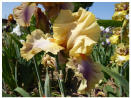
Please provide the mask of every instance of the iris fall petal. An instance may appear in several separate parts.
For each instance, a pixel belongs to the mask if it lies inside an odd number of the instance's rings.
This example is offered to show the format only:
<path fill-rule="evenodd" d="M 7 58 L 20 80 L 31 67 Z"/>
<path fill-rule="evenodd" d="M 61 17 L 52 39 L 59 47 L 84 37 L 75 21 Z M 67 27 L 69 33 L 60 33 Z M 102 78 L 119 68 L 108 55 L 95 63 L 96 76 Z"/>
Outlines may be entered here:
<path fill-rule="evenodd" d="M 56 53 L 63 49 L 64 48 L 60 46 L 53 42 L 51 41 L 54 39 L 50 38 L 46 39 L 44 34 L 41 30 L 37 29 L 30 34 L 32 35 L 29 35 L 28 34 L 27 39 L 25 43 L 23 43 L 23 47 L 21 49 L 21 56 L 26 59 L 29 60 L 36 54 L 42 51 L 54 53 L 52 54 L 58 54 Z"/>
<path fill-rule="evenodd" d="M 94 89 L 95 84 L 99 82 L 100 78 L 101 80 L 103 76 L 103 73 L 101 71 L 101 66 L 99 64 L 95 64 L 91 59 L 90 57 L 86 58 L 88 59 L 82 60 L 80 69 L 79 69 L 81 73 L 82 73 L 84 77 L 87 81 L 87 88 L 83 88 L 87 91 L 90 91 L 93 87 Z M 81 91 L 79 90 L 78 90 L 79 92 Z"/>

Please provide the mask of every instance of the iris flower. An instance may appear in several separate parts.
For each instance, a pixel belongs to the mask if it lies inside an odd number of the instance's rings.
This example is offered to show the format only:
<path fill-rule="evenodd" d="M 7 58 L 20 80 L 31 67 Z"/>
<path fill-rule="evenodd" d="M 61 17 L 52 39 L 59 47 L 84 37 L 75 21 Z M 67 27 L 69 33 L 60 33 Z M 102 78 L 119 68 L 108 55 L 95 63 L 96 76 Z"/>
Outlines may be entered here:
<path fill-rule="evenodd" d="M 123 66 L 124 63 L 129 60 L 129 47 L 128 46 L 123 44 L 124 43 L 120 43 L 117 47 L 113 56 L 111 57 L 111 61 L 115 63 L 119 66 Z"/>
<path fill-rule="evenodd" d="M 121 21 L 125 19 L 127 14 L 129 13 L 129 3 L 125 2 L 121 3 L 115 4 L 115 12 L 112 18 L 114 20 Z"/>
<path fill-rule="evenodd" d="M 39 7 L 37 7 L 37 3 L 33 2 L 35 3 L 29 2 L 25 2 L 27 3 L 23 3 L 19 6 L 15 8 L 14 7 L 13 14 L 15 19 L 20 26 L 26 27 L 30 26 L 31 17 L 34 15 L 36 19 L 36 28 L 40 29 L 45 32 L 48 33 L 49 31 L 49 21 L 47 17 L 44 13 L 44 11 L 43 13 Z"/>
<path fill-rule="evenodd" d="M 82 54 L 90 55 L 90 54 L 92 50 L 93 45 L 97 42 L 100 36 L 100 28 L 97 23 L 96 20 L 95 16 L 90 12 L 87 11 L 82 8 L 81 7 L 78 11 L 78 12 L 73 13 L 69 10 L 61 10 L 60 14 L 59 15 L 56 19 L 53 25 L 53 30 L 54 34 L 53 36 L 55 40 L 56 43 L 66 48 L 69 52 L 70 56 L 75 56 L 79 57 L 81 53 Z M 64 17 L 68 17 L 69 18 L 64 18 Z"/>
<path fill-rule="evenodd" d="M 70 55 L 71 56 L 80 57 L 80 54 L 90 55 L 90 54 L 92 50 L 93 45 L 98 41 L 100 34 L 100 29 L 95 19 L 95 17 L 92 13 L 87 11 L 82 8 L 80 8 L 78 12 L 73 13 L 69 10 L 61 10 L 60 14 L 58 16 L 55 21 L 53 25 L 53 30 L 54 34 L 52 38 L 50 38 L 44 39 L 43 36 L 44 36 L 42 31 L 38 30 L 33 31 L 30 36 L 29 34 L 27 37 L 27 43 L 32 44 L 32 48 L 29 49 L 32 50 L 34 45 L 38 44 L 44 46 L 42 49 L 43 51 L 47 51 L 46 47 L 56 45 L 59 47 L 63 47 L 59 49 L 61 50 L 62 49 L 68 50 Z M 48 52 L 54 53 L 55 49 L 53 50 L 48 50 Z M 37 47 L 41 49 L 42 48 L 37 45 Z M 69 17 L 67 18 L 62 18 L 64 17 Z M 25 43 L 24 47 L 26 45 Z M 32 41 L 35 40 L 37 41 Z M 47 44 L 48 42 L 48 46 Z M 44 43 L 41 43 L 42 42 Z"/>
<path fill-rule="evenodd" d="M 124 63 L 129 60 L 129 55 L 123 55 L 115 54 L 111 57 L 111 61 L 115 63 L 117 64 L 115 65 L 122 66 L 123 66 Z"/>
<path fill-rule="evenodd" d="M 76 58 L 77 61 L 81 61 L 79 63 L 80 66 L 79 67 L 80 69 L 78 70 L 83 76 L 87 81 L 86 83 L 88 89 L 87 90 L 92 88 L 96 82 L 101 79 L 102 74 L 100 68 L 97 64 L 94 64 L 92 60 L 89 57 L 92 51 L 93 45 L 96 44 L 100 36 L 100 30 L 101 32 L 99 25 L 97 24 L 95 16 L 90 12 L 89 12 L 82 8 L 79 8 L 78 12 L 72 13 L 71 10 L 61 10 L 58 16 L 54 22 L 53 27 L 53 36 L 45 35 L 42 31 L 38 29 L 34 31 L 29 35 L 28 35 L 26 39 L 27 39 L 25 43 L 23 43 L 23 47 L 21 49 L 21 56 L 26 59 L 29 60 L 36 54 L 41 51 L 50 52 L 54 54 L 56 54 L 61 50 L 63 50 L 69 53 L 70 58 Z"/>
<path fill-rule="evenodd" d="M 61 9 L 72 9 L 73 11 L 73 7 L 74 8 L 72 3 L 56 2 L 25 2 L 27 3 L 23 3 L 19 6 L 15 8 L 14 7 L 13 14 L 15 19 L 20 26 L 26 27 L 30 26 L 30 22 L 32 15 L 35 15 L 36 21 L 36 25 L 37 29 L 41 29 L 43 31 L 47 33 L 48 31 L 49 33 L 49 19 L 53 17 L 56 17 L 59 13 Z M 42 12 L 40 8 L 36 6 L 39 4 L 42 4 L 45 9 L 45 11 L 47 14 L 47 16 L 46 16 L 44 12 Z M 48 16 L 48 18 L 46 17 Z"/>
<path fill-rule="evenodd" d="M 117 27 L 113 29 L 113 34 L 109 39 L 109 40 L 111 43 L 112 44 L 117 44 L 119 42 L 121 31 L 122 30 L 121 27 Z"/>
<path fill-rule="evenodd" d="M 112 44 L 117 44 L 119 41 L 120 36 L 118 35 L 112 35 L 109 39 L 109 40 L 111 43 Z"/>

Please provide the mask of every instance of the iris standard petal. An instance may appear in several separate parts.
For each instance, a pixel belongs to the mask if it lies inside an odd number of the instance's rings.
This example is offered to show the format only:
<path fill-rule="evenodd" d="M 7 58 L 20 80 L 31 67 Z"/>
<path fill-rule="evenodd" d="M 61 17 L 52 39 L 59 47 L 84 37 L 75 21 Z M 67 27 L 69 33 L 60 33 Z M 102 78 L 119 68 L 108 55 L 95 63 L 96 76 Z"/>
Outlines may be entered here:
<path fill-rule="evenodd" d="M 53 17 L 56 17 L 59 13 L 61 9 L 69 9 L 73 11 L 74 7 L 72 3 L 70 2 L 38 2 L 38 4 L 42 4 L 45 9 L 45 13 L 46 11 L 48 18 L 49 16 L 49 19 Z"/>
<path fill-rule="evenodd" d="M 49 33 L 50 31 L 50 27 L 49 24 L 50 26 L 48 18 L 44 13 L 45 12 L 41 12 L 43 11 L 39 8 L 37 6 L 34 14 L 36 19 L 36 28 L 39 29 L 40 29 L 46 33 Z"/>
<path fill-rule="evenodd" d="M 20 26 L 29 26 L 30 24 L 30 20 L 35 10 L 36 4 L 34 3 L 22 3 L 21 5 L 15 8 L 14 7 L 13 14 L 15 19 Z"/>
<path fill-rule="evenodd" d="M 97 41 L 98 41 L 98 40 L 100 36 L 100 28 L 97 23 L 96 20 L 95 16 L 90 12 L 89 12 L 82 8 L 81 7 L 78 11 L 78 12 L 73 13 L 69 10 L 61 10 L 60 14 L 58 16 L 55 21 L 53 26 L 54 36 L 53 36 L 57 43 L 64 46 L 70 51 L 71 50 L 72 52 L 72 48 L 77 46 L 78 46 L 78 41 L 75 40 L 79 37 L 79 36 L 84 35 L 88 38 L 85 39 L 89 39 L 89 40 L 88 48 L 90 49 L 82 49 L 84 50 L 78 53 L 89 53 L 91 51 L 87 51 L 91 49 L 93 44 Z M 80 48 L 81 47 L 86 47 L 81 45 L 85 45 L 86 44 L 81 44 Z M 86 52 L 82 52 L 86 50 L 87 50 Z M 74 49 L 73 48 L 74 53 L 75 53 Z M 87 41 L 88 43 L 88 40 L 86 40 Z M 93 42 L 92 44 L 90 43 Z M 93 41 L 90 41 L 91 40 Z M 77 53 L 79 52 L 76 52 Z"/>
<path fill-rule="evenodd" d="M 86 36 L 88 35 L 82 35 L 78 37 L 77 37 L 72 48 L 70 49 L 69 54 L 71 56 L 79 57 L 81 53 L 82 54 L 90 55 L 91 51 L 92 53 L 92 48 L 93 46 L 96 42 L 94 40 L 90 39 L 91 38 Z"/>

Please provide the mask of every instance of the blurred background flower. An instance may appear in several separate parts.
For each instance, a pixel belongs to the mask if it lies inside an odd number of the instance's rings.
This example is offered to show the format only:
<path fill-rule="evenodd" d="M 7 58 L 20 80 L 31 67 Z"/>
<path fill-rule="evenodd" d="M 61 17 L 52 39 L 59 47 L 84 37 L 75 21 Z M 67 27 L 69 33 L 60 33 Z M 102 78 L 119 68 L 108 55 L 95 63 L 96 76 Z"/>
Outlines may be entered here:
<path fill-rule="evenodd" d="M 21 33 L 20 26 L 18 23 L 17 25 L 14 29 L 13 27 L 13 31 L 11 33 L 13 34 L 14 32 L 17 36 L 21 36 L 23 33 L 22 31 Z"/>

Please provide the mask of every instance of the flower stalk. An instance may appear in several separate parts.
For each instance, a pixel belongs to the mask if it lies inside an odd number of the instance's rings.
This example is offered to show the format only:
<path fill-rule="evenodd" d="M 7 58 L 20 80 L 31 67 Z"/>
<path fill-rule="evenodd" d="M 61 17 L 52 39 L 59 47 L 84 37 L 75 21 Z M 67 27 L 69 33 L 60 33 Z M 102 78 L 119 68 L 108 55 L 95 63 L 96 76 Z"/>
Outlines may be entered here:
<path fill-rule="evenodd" d="M 64 89 L 62 75 L 63 77 L 62 71 L 59 64 L 58 55 L 55 56 L 57 66 L 58 74 L 58 82 L 61 94 L 62 98 L 63 97 L 65 96 Z"/>
<path fill-rule="evenodd" d="M 42 95 L 40 94 L 44 95 L 44 91 L 42 87 L 42 84 L 40 76 L 37 65 L 35 58 L 33 57 L 34 64 L 37 76 L 39 82 L 38 82 L 40 86 L 40 93 L 39 91 L 40 95 Z"/>

